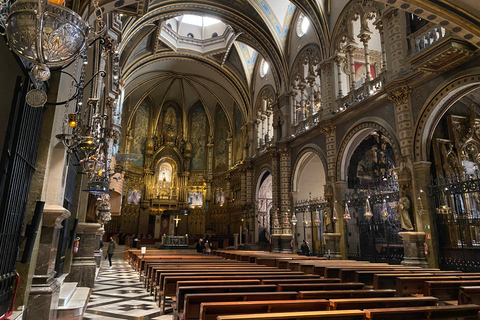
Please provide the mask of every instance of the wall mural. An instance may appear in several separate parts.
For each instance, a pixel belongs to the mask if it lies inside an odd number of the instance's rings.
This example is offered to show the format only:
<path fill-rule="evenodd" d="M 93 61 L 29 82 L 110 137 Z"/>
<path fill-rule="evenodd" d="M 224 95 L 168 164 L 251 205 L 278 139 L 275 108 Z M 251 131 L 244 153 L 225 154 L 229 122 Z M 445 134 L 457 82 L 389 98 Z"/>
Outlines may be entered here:
<path fill-rule="evenodd" d="M 237 161 L 242 160 L 242 147 L 243 143 L 242 138 L 242 115 L 237 105 L 235 105 L 234 112 L 234 138 L 233 153 L 234 161 L 237 162 Z"/>
<path fill-rule="evenodd" d="M 149 107 L 148 102 L 144 100 L 137 109 L 135 117 L 134 128 L 134 135 L 132 152 L 142 156 L 136 161 L 132 161 L 132 165 L 137 166 L 144 167 L 144 148 L 147 137 L 147 133 L 149 120 Z"/>
<path fill-rule="evenodd" d="M 208 133 L 207 120 L 206 114 L 202 104 L 198 103 L 194 108 L 192 112 L 191 121 L 191 136 L 190 140 L 192 145 L 192 149 L 191 170 L 205 170 L 205 156 L 206 138 Z"/>
<path fill-rule="evenodd" d="M 225 170 L 227 166 L 227 139 L 230 134 L 229 126 L 226 115 L 222 108 L 218 107 L 216 112 L 215 125 L 215 163 L 214 170 Z"/>

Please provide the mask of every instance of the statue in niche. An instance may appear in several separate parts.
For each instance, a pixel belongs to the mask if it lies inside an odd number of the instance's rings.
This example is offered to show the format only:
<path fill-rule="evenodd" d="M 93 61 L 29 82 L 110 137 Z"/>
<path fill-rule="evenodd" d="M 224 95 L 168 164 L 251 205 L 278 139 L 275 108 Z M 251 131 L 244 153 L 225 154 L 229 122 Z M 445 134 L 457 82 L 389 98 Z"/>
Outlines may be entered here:
<path fill-rule="evenodd" d="M 334 228 L 332 218 L 331 219 L 332 214 L 332 210 L 329 203 L 327 203 L 323 212 L 323 216 L 324 232 L 327 233 L 332 233 L 334 232 Z"/>
<path fill-rule="evenodd" d="M 407 189 L 405 188 L 400 192 L 400 196 L 397 207 L 395 209 L 398 213 L 400 216 L 402 230 L 407 231 L 412 231 L 414 230 L 414 226 L 410 217 L 410 214 L 411 202 L 407 194 Z"/>

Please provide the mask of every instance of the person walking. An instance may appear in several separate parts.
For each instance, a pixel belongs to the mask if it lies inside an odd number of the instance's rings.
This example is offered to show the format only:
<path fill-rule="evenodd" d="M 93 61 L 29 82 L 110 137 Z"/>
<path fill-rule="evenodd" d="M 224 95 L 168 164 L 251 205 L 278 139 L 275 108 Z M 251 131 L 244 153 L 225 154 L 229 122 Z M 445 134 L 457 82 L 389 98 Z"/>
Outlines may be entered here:
<path fill-rule="evenodd" d="M 116 247 L 116 243 L 112 236 L 111 238 L 110 236 L 110 242 L 107 251 L 108 258 L 110 267 L 108 268 L 111 269 L 112 269 L 112 257 L 115 252 Z"/>

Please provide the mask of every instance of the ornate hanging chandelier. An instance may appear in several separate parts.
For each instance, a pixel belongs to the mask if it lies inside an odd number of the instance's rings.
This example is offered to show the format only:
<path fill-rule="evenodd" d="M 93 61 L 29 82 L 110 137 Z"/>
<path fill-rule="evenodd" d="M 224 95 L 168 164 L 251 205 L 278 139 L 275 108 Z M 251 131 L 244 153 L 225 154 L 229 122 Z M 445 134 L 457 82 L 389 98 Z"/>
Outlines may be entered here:
<path fill-rule="evenodd" d="M 50 77 L 50 68 L 63 68 L 84 53 L 88 46 L 89 34 L 94 38 L 105 31 L 102 12 L 98 5 L 98 1 L 93 1 L 96 20 L 95 28 L 91 26 L 72 10 L 59 4 L 45 0 L 20 0 L 16 1 L 0 0 L 0 26 L 3 30 L 2 35 L 6 35 L 8 44 L 12 51 L 22 58 L 33 63 L 32 74 L 37 81 L 47 81 Z"/>

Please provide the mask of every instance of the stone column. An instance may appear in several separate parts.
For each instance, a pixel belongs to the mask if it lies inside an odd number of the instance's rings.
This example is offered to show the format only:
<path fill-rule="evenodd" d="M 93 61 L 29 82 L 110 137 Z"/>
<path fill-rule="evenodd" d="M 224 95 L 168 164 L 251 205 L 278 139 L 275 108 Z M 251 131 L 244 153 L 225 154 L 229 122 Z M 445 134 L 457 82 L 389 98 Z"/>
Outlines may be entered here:
<path fill-rule="evenodd" d="M 104 249 L 100 248 L 100 241 L 102 238 L 105 231 L 103 227 L 102 227 L 97 230 L 95 240 L 96 246 L 95 244 L 94 256 L 97 268 L 100 268 L 100 264 L 103 254 L 103 250 Z"/>
<path fill-rule="evenodd" d="M 366 79 L 365 81 L 367 82 L 372 80 L 372 76 L 370 70 L 370 63 L 369 54 L 368 43 L 371 38 L 372 33 L 368 30 L 362 30 L 361 34 L 358 36 L 363 44 L 364 48 L 365 65 L 366 71 L 365 77 Z"/>
<path fill-rule="evenodd" d="M 334 110 L 334 103 L 335 95 L 334 86 L 333 67 L 332 60 L 328 60 L 322 62 L 320 66 L 321 92 L 321 101 L 323 112 L 322 117 L 325 118 L 331 117 Z"/>
<path fill-rule="evenodd" d="M 268 150 L 271 159 L 272 171 L 272 206 L 271 213 L 273 225 L 272 242 L 272 252 L 281 252 L 282 247 L 281 244 L 281 237 L 283 233 L 282 223 L 281 218 L 281 214 L 279 211 L 279 200 L 280 196 L 279 187 L 279 162 L 277 150 L 275 147 L 269 147 Z"/>
<path fill-rule="evenodd" d="M 381 60 L 382 58 L 381 65 L 381 72 L 387 71 L 386 70 L 387 67 L 386 62 L 386 56 L 385 41 L 384 26 L 383 21 L 384 20 L 380 19 L 376 21 L 375 20 L 374 24 L 376 28 L 379 32 L 380 33 L 381 45 Z"/>
<path fill-rule="evenodd" d="M 290 182 L 291 162 L 291 158 L 290 149 L 285 145 L 280 145 L 278 150 L 280 155 L 280 201 L 282 220 L 282 252 L 289 253 L 293 252 L 292 251 L 291 243 L 292 239 L 292 227 L 290 221 L 291 217 Z"/>
<path fill-rule="evenodd" d="M 426 190 L 431 182 L 430 178 L 431 162 L 421 161 L 413 164 L 415 180 L 417 184 L 416 189 L 418 190 L 416 200 L 415 213 L 416 211 L 415 217 L 416 225 L 419 226 L 416 231 L 422 231 L 427 235 L 425 241 L 429 248 L 429 255 L 426 257 L 429 267 L 438 268 L 438 264 L 437 251 L 435 250 L 436 234 L 431 231 L 435 223 L 435 218 L 436 212 L 432 202 L 427 195 Z M 418 210 L 423 207 L 423 211 Z"/>
<path fill-rule="evenodd" d="M 386 38 L 385 36 L 386 48 L 386 55 L 389 57 L 388 64 L 387 83 L 394 79 L 403 77 L 405 73 L 409 70 L 409 65 L 406 59 L 407 55 L 406 27 L 406 21 L 404 13 L 393 7 L 388 6 L 383 14 L 384 19 L 386 23 L 385 27 Z"/>
<path fill-rule="evenodd" d="M 354 91 L 356 89 L 355 72 L 354 55 L 357 44 L 353 41 L 351 41 L 346 48 L 346 52 L 348 55 L 349 59 L 350 79 L 350 91 Z"/>
<path fill-rule="evenodd" d="M 56 308 L 58 307 L 60 288 L 62 284 L 55 276 L 55 271 L 54 271 L 60 232 L 62 228 L 62 222 L 70 216 L 70 212 L 61 206 L 55 205 L 45 205 L 43 215 L 43 220 L 35 272 L 30 290 L 28 302 L 26 311 L 24 315 L 24 319 L 29 320 L 56 320 Z"/>
<path fill-rule="evenodd" d="M 76 236 L 80 238 L 78 252 L 73 255 L 73 259 L 71 267 L 71 271 L 67 277 L 68 281 L 73 282 L 78 282 L 78 287 L 88 287 L 93 288 L 96 274 L 96 267 L 97 267 L 94 255 L 95 248 L 98 246 L 97 241 L 97 235 L 100 231 L 101 225 L 97 223 L 93 223 L 79 222 L 77 229 Z"/>
<path fill-rule="evenodd" d="M 423 223 L 422 219 L 418 217 L 417 209 L 419 205 L 416 195 L 421 189 L 416 184 L 412 173 L 414 168 L 412 163 L 413 147 L 413 125 L 411 108 L 410 103 L 410 90 L 408 86 L 398 86 L 388 91 L 388 99 L 394 103 L 395 112 L 396 126 L 402 156 L 398 159 L 399 167 L 397 170 L 398 174 L 399 189 L 400 197 L 405 197 L 409 199 L 414 212 L 414 230 L 399 233 L 403 240 L 404 244 L 404 260 L 402 264 L 413 266 L 418 266 L 425 267 L 428 265 L 425 257 L 423 244 L 425 241 L 426 236 L 422 229 Z M 425 176 L 425 172 L 422 172 L 421 164 L 417 169 Z"/>
<path fill-rule="evenodd" d="M 345 201 L 344 196 L 347 192 L 348 187 L 348 183 L 345 181 L 337 181 L 335 184 L 335 200 L 334 205 L 338 215 L 338 221 L 336 225 L 336 232 L 341 235 L 339 241 L 340 251 L 341 255 L 344 259 L 348 259 L 348 253 L 347 249 L 348 241 L 348 237 L 347 222 L 344 218 L 345 208 Z"/>
<path fill-rule="evenodd" d="M 345 54 L 339 52 L 335 57 L 334 61 L 335 61 L 337 68 L 337 72 L 338 82 L 337 80 L 338 90 L 337 99 L 339 99 L 343 97 L 342 82 L 342 75 L 341 66 L 345 59 Z"/>

